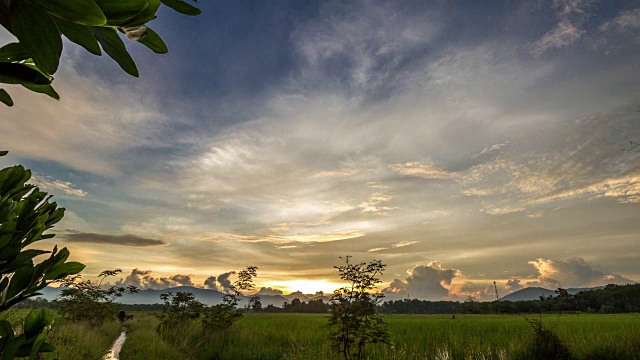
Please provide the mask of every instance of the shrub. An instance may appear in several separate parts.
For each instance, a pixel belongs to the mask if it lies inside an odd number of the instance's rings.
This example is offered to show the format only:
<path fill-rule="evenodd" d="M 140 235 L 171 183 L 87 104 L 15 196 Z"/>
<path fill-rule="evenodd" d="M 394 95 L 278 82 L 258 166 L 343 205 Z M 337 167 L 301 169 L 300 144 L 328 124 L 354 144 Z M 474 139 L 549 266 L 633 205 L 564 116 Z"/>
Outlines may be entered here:
<path fill-rule="evenodd" d="M 529 322 L 534 331 L 534 335 L 525 346 L 522 352 L 514 358 L 526 360 L 528 359 L 533 360 L 543 359 L 548 360 L 568 360 L 573 359 L 568 348 L 555 333 L 553 330 L 558 324 L 558 322 L 551 326 L 545 325 L 542 320 L 542 316 L 538 319 L 530 319 L 525 316 L 525 320 Z"/>
<path fill-rule="evenodd" d="M 161 321 L 158 328 L 169 328 L 187 321 L 199 318 L 203 312 L 205 305 L 195 299 L 195 296 L 189 292 L 178 292 L 174 294 L 171 292 L 159 295 L 164 302 L 164 306 L 160 315 Z"/>
<path fill-rule="evenodd" d="M 118 269 L 113 270 L 105 270 L 97 276 L 102 279 L 97 283 L 93 283 L 89 280 L 82 281 L 81 275 L 69 276 L 60 283 L 67 288 L 63 289 L 57 301 L 60 304 L 58 309 L 62 316 L 73 321 L 86 321 L 92 326 L 98 325 L 104 321 L 116 318 L 120 305 L 114 303 L 116 299 L 122 296 L 126 293 L 135 293 L 140 290 L 134 286 L 130 285 L 127 288 L 114 285 L 108 286 L 103 286 L 103 282 L 107 277 L 116 275 L 122 271 Z"/>
<path fill-rule="evenodd" d="M 205 312 L 202 321 L 203 327 L 209 330 L 226 332 L 237 321 L 242 318 L 243 314 L 242 310 L 238 309 L 237 306 L 243 291 L 249 291 L 254 289 L 253 278 L 257 276 L 257 266 L 248 266 L 246 269 L 238 272 L 238 279 L 229 288 L 223 299 L 223 303 L 209 307 Z M 255 299 L 249 303 L 257 306 Z M 260 298 L 256 298 L 258 302 Z"/>

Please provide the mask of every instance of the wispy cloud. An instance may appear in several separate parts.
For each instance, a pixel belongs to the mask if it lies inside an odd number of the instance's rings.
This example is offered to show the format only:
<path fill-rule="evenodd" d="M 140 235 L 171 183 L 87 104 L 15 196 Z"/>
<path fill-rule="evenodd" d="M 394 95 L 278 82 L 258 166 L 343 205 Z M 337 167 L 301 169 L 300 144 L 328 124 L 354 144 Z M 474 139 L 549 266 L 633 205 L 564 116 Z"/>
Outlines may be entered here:
<path fill-rule="evenodd" d="M 121 235 L 116 235 L 102 234 L 78 232 L 69 230 L 63 235 L 68 242 L 97 244 L 102 245 L 111 245 L 126 246 L 141 247 L 164 246 L 168 244 L 165 241 L 161 240 L 145 238 L 129 234 Z"/>
<path fill-rule="evenodd" d="M 390 168 L 394 171 L 402 175 L 407 176 L 418 177 L 426 179 L 450 179 L 458 177 L 458 175 L 436 167 L 432 162 L 405 162 L 407 163 L 395 164 L 390 165 Z"/>
<path fill-rule="evenodd" d="M 30 182 L 44 190 L 53 192 L 60 191 L 66 194 L 75 196 L 80 197 L 85 197 L 88 193 L 84 190 L 79 188 L 74 184 L 70 182 L 56 179 L 48 176 L 42 176 L 37 174 L 33 174 L 31 178 Z"/>

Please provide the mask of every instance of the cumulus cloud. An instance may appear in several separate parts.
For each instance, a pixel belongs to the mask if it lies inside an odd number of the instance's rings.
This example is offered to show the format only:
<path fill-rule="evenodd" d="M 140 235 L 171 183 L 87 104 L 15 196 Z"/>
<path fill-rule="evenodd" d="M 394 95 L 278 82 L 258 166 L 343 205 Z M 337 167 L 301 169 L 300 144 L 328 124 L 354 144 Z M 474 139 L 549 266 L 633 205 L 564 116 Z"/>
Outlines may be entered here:
<path fill-rule="evenodd" d="M 387 288 L 381 290 L 384 294 L 392 298 L 402 298 L 406 297 L 435 300 L 445 298 L 449 295 L 449 291 L 452 281 L 455 277 L 462 275 L 460 271 L 455 269 L 447 269 L 443 267 L 440 262 L 433 261 L 426 265 L 416 265 L 414 268 L 407 270 L 408 277 L 403 280 L 398 279 L 394 279 Z"/>
<path fill-rule="evenodd" d="M 143 270 L 136 268 L 123 279 L 117 282 L 117 284 L 126 286 L 131 285 L 135 286 L 141 289 L 151 289 L 162 290 L 173 287 L 182 286 L 195 286 L 192 280 L 192 276 L 190 275 L 177 274 L 170 277 L 157 277 L 153 276 L 153 272 L 150 270 Z"/>
<path fill-rule="evenodd" d="M 505 290 L 509 293 L 511 293 L 519 290 L 523 288 L 521 284 L 521 280 L 519 279 L 509 279 L 506 283 L 504 287 Z"/>
<path fill-rule="evenodd" d="M 205 288 L 212 289 L 217 289 L 217 284 L 216 277 L 214 276 L 210 276 L 205 280 L 203 284 Z"/>
<path fill-rule="evenodd" d="M 601 286 L 612 283 L 615 284 L 625 284 L 634 283 L 634 281 L 623 277 L 618 274 L 611 273 L 596 269 L 582 258 L 576 258 L 568 260 L 558 260 L 538 258 L 537 260 L 528 262 L 537 270 L 538 274 L 537 282 L 528 283 L 528 285 L 536 285 L 553 288 L 588 287 Z"/>
<path fill-rule="evenodd" d="M 257 294 L 260 295 L 283 295 L 283 291 L 279 289 L 270 287 L 261 287 Z"/>
<path fill-rule="evenodd" d="M 145 238 L 130 234 L 118 235 L 100 234 L 94 233 L 80 232 L 71 230 L 67 230 L 67 232 L 63 235 L 68 242 L 83 243 L 90 243 L 104 245 L 117 245 L 122 246 L 143 247 L 162 246 L 167 245 L 167 242 L 161 240 Z"/>
<path fill-rule="evenodd" d="M 236 272 L 234 271 L 224 273 L 220 274 L 217 278 L 217 286 L 221 291 L 226 292 L 229 290 L 232 284 L 231 276 L 236 274 Z"/>

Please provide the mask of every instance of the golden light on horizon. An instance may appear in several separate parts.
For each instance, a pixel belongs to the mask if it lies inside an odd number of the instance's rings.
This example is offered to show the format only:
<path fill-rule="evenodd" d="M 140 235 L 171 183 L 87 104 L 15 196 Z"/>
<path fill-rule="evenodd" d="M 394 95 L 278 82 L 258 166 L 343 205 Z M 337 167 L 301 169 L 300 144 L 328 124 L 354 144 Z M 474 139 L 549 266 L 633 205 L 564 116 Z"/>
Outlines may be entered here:
<path fill-rule="evenodd" d="M 266 285 L 283 290 L 286 293 L 291 293 L 299 291 L 305 294 L 314 294 L 319 291 L 321 291 L 326 294 L 331 294 L 336 289 L 344 285 L 343 283 L 335 282 L 324 280 L 296 279 L 298 280 L 293 280 L 274 282 Z"/>

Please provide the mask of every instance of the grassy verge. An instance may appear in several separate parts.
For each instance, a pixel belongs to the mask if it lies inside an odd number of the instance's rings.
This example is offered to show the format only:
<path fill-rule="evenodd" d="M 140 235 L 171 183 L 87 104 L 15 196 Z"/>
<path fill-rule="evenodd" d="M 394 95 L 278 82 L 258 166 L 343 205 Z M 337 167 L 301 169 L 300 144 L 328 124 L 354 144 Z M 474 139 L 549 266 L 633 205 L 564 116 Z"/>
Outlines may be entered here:
<path fill-rule="evenodd" d="M 48 335 L 48 341 L 56 347 L 55 351 L 44 356 L 46 360 L 60 359 L 69 360 L 98 360 L 102 359 L 120 333 L 122 328 L 119 322 L 115 321 L 106 322 L 96 327 L 92 327 L 85 323 L 77 323 L 67 322 L 57 319 Z"/>

